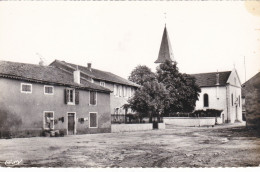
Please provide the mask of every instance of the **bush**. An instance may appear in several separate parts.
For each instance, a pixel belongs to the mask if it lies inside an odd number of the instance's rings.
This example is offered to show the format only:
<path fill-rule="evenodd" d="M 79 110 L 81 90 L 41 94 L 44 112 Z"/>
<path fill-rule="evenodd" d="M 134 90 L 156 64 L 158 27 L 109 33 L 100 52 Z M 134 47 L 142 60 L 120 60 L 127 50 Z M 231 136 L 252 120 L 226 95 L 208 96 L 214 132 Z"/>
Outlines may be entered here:
<path fill-rule="evenodd" d="M 221 115 L 222 110 L 212 109 L 202 110 L 202 109 L 200 110 L 196 110 L 193 112 L 189 113 L 179 112 L 168 115 L 171 117 L 220 117 Z"/>

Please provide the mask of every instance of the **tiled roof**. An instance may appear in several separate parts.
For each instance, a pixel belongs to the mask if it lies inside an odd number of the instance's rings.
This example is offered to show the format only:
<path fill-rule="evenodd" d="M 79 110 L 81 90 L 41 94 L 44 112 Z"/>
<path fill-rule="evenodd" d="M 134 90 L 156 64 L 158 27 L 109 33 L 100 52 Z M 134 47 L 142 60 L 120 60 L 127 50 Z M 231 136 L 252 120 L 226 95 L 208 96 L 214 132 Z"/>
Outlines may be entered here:
<path fill-rule="evenodd" d="M 50 66 L 43 66 L 32 64 L 21 63 L 5 61 L 0 61 L 0 76 L 10 78 L 24 80 L 32 82 L 45 83 L 63 85 L 68 86 L 72 86 L 84 89 L 102 91 L 106 92 L 110 92 L 110 90 L 101 86 L 92 83 L 88 81 L 82 80 L 81 79 L 81 84 L 78 84 L 73 81 L 73 75 L 69 73 L 63 71 L 57 68 Z"/>
<path fill-rule="evenodd" d="M 55 62 L 58 63 L 68 66 L 73 67 L 75 70 L 78 67 L 79 70 L 86 74 L 95 79 L 106 81 L 114 83 L 122 84 L 137 87 L 139 87 L 139 85 L 132 82 L 128 80 L 114 74 L 109 72 L 103 71 L 97 69 L 91 68 L 91 72 L 87 67 L 70 63 L 68 63 L 64 61 L 55 60 L 55 61 L 50 64 L 50 65 L 55 66 Z"/>
<path fill-rule="evenodd" d="M 217 79 L 216 75 L 219 74 L 219 85 L 222 86 L 226 85 L 228 79 L 231 73 L 231 71 L 227 71 L 223 72 L 218 72 L 206 73 L 192 74 L 190 74 L 196 78 L 196 83 L 201 87 L 207 87 L 216 86 L 216 83 Z"/>
<path fill-rule="evenodd" d="M 258 81 L 259 83 L 260 79 L 260 72 L 259 72 L 256 74 L 244 83 L 242 85 L 242 97 L 245 97 L 246 95 L 246 91 L 248 91 L 248 86 L 249 88 L 251 84 L 257 82 Z"/>

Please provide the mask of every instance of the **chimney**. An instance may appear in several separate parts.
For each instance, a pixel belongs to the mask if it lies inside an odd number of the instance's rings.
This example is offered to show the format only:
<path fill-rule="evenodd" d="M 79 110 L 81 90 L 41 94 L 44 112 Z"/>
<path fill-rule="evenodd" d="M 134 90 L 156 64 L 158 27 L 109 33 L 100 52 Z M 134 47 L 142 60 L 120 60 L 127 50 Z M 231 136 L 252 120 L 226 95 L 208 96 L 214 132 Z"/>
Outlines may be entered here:
<path fill-rule="evenodd" d="M 79 72 L 78 67 L 77 65 L 77 69 L 73 72 L 74 82 L 78 84 L 80 84 L 80 70 Z"/>
<path fill-rule="evenodd" d="M 87 63 L 87 67 L 90 72 L 91 70 L 91 63 Z"/>
<path fill-rule="evenodd" d="M 44 62 L 43 58 L 40 58 L 39 65 L 41 66 L 45 66 L 45 62 Z"/>

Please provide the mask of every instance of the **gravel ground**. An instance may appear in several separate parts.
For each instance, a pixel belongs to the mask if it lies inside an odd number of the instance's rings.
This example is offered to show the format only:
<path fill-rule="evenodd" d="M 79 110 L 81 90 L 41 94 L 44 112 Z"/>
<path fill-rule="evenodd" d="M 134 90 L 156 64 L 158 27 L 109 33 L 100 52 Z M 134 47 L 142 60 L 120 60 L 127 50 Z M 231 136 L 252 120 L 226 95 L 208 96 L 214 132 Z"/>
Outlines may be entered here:
<path fill-rule="evenodd" d="M 136 132 L 80 135 L 51 138 L 43 137 L 26 138 L 4 139 L 0 140 L 0 166 L 4 167 L 7 159 L 9 165 L 16 160 L 22 161 L 14 167 L 240 167 L 259 166 L 260 162 L 260 137 L 255 131 L 246 129 L 244 125 L 238 124 L 226 125 L 212 127 L 208 128 L 204 127 L 172 127 L 171 129 Z"/>

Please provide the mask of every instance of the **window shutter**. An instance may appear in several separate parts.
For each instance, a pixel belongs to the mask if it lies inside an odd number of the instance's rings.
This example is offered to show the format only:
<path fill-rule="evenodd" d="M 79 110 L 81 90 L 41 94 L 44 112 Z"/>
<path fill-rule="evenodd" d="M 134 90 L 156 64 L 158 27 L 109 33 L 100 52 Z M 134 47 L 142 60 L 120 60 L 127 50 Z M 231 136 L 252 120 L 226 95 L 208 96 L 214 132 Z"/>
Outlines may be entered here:
<path fill-rule="evenodd" d="M 98 104 L 97 103 L 97 99 L 96 101 L 97 97 L 97 92 L 94 92 L 94 105 Z"/>
<path fill-rule="evenodd" d="M 68 90 L 66 89 L 64 89 L 64 103 L 67 104 L 68 102 L 68 98 L 69 94 L 68 96 Z"/>
<path fill-rule="evenodd" d="M 75 104 L 79 104 L 79 90 L 75 90 Z"/>

